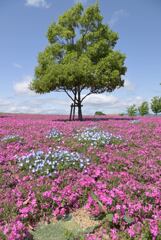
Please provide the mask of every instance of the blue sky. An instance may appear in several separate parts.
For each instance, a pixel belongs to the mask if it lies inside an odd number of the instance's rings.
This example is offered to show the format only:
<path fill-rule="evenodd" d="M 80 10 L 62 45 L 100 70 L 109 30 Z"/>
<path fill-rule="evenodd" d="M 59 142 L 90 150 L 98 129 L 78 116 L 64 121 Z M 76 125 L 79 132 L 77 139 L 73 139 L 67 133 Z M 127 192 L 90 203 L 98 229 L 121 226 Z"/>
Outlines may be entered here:
<path fill-rule="evenodd" d="M 70 102 L 65 94 L 52 93 L 43 95 L 37 95 L 29 91 L 27 87 L 34 74 L 34 69 L 37 63 L 37 54 L 44 49 L 47 44 L 46 34 L 48 26 L 76 2 L 76 0 L 4 0 L 0 0 L 0 84 L 0 112 L 16 112 L 39 113 L 69 113 L 69 108 Z M 84 104 L 84 113 L 89 114 L 93 114 L 97 109 L 109 113 L 116 113 L 125 112 L 129 105 L 135 103 L 138 105 L 145 100 L 150 101 L 151 97 L 161 95 L 161 88 L 160 84 L 161 78 L 161 0 L 99 0 L 100 4 L 101 12 L 104 17 L 104 23 L 109 24 L 112 29 L 119 33 L 120 38 L 116 47 L 127 55 L 126 64 L 128 70 L 125 77 L 125 87 L 110 93 L 98 95 L 91 95 Z M 95 2 L 94 0 L 81 0 L 85 7 Z"/>

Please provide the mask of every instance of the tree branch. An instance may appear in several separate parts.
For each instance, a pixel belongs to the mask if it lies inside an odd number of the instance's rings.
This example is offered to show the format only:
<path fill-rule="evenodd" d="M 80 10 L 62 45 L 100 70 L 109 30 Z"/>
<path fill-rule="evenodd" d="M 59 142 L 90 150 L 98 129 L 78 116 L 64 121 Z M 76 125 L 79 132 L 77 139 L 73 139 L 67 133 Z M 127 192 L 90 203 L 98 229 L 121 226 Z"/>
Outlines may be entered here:
<path fill-rule="evenodd" d="M 88 96 L 92 94 L 94 92 L 89 92 L 88 94 L 84 96 L 81 100 L 81 102 Z"/>
<path fill-rule="evenodd" d="M 64 87 L 65 94 L 66 93 L 70 99 L 74 102 L 74 99 L 72 97 Z"/>

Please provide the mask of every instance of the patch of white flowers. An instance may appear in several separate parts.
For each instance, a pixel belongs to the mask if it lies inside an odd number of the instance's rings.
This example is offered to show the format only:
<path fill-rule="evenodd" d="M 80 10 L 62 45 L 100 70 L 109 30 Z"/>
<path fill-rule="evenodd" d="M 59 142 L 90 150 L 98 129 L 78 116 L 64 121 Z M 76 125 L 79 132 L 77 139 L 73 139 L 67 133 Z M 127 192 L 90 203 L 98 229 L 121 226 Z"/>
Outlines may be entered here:
<path fill-rule="evenodd" d="M 23 140 L 23 138 L 18 135 L 7 135 L 2 138 L 1 139 L 2 142 L 7 142 L 7 143 L 19 141 Z"/>
<path fill-rule="evenodd" d="M 59 139 L 61 138 L 63 134 L 58 130 L 54 128 L 52 129 L 51 130 L 46 137 L 52 139 L 52 138 Z"/>
<path fill-rule="evenodd" d="M 70 152 L 66 150 L 58 149 L 54 151 L 49 151 L 46 153 L 42 151 L 31 152 L 27 155 L 20 157 L 17 158 L 19 166 L 23 169 L 32 171 L 32 173 L 36 173 L 40 175 L 46 175 L 50 176 L 59 171 L 64 170 L 70 168 L 82 169 L 86 167 L 86 166 L 90 164 L 90 159 L 86 158 L 82 155 L 76 152 Z"/>
<path fill-rule="evenodd" d="M 92 127 L 90 128 L 86 128 L 82 131 L 80 132 L 79 130 L 75 136 L 75 139 L 76 137 L 78 141 L 84 143 L 82 142 L 90 143 L 90 145 L 95 146 L 101 145 L 104 146 L 104 145 L 112 143 L 114 141 L 122 141 L 122 140 L 121 136 L 115 136 L 111 133 L 106 132 L 97 128 L 98 127 Z"/>
<path fill-rule="evenodd" d="M 136 124 L 142 122 L 138 119 L 133 120 L 131 122 L 132 124 Z"/>

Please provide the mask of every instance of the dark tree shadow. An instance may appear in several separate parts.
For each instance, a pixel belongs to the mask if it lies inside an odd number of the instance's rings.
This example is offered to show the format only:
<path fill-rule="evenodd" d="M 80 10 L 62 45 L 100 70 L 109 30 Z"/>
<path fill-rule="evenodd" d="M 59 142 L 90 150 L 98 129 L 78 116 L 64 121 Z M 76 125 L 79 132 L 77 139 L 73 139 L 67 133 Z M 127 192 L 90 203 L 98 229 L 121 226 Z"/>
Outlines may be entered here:
<path fill-rule="evenodd" d="M 91 121 L 97 121 L 95 122 L 100 121 L 107 121 L 111 120 L 122 121 L 130 121 L 136 119 L 132 117 L 84 117 L 84 119 L 80 122 Z M 53 121 L 68 122 L 73 122 L 68 119 L 54 119 L 56 120 L 51 120 Z M 81 120 L 76 119 L 74 120 L 72 121 L 74 122 L 79 121 Z"/>
<path fill-rule="evenodd" d="M 0 118 L 8 118 L 12 116 L 4 115 L 0 115 Z"/>

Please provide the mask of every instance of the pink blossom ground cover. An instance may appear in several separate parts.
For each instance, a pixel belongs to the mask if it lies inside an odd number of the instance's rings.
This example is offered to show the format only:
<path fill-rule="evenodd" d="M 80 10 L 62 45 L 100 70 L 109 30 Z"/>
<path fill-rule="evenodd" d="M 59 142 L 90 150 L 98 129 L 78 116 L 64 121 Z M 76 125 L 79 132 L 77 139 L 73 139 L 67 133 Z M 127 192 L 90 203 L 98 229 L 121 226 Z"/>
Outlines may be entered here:
<path fill-rule="evenodd" d="M 68 118 L 63 116 L 19 115 L 9 115 L 0 118 L 0 226 L 0 239 L 18 240 L 25 239 L 32 239 L 30 229 L 35 227 L 40 221 L 52 221 L 53 217 L 63 217 L 81 207 L 85 207 L 93 218 L 101 219 L 102 223 L 101 230 L 97 229 L 92 233 L 85 236 L 87 240 L 103 239 L 106 234 L 112 239 L 161 239 L 160 231 L 161 227 L 161 117 L 151 117 L 139 118 L 139 122 L 133 122 L 125 117 L 107 116 L 105 119 L 94 121 L 89 118 L 82 122 L 74 121 L 76 122 L 62 121 Z M 30 171 L 22 170 L 18 164 L 17 159 L 19 157 L 25 156 L 32 151 L 42 151 L 47 152 L 56 148 L 63 149 L 73 152 L 78 152 L 90 159 L 90 164 L 83 169 L 79 169 L 71 168 L 59 171 L 52 176 L 44 176 L 35 174 Z M 77 141 L 74 136 L 77 131 L 88 127 L 96 127 L 113 134 L 121 136 L 123 141 L 96 147 L 88 144 Z M 46 137 L 52 128 L 59 130 L 63 135 L 59 140 Z M 3 138 L 12 135 L 21 137 L 12 141 L 2 141 Z"/>

